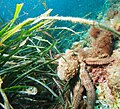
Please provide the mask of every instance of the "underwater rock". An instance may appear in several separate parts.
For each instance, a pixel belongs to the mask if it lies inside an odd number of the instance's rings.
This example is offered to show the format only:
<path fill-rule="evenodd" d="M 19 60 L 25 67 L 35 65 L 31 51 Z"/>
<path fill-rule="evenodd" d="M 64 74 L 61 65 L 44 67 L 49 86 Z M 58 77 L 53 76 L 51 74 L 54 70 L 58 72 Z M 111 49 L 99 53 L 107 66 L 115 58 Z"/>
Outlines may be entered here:
<path fill-rule="evenodd" d="M 116 31 L 120 32 L 120 23 L 117 24 L 115 30 L 116 28 Z"/>
<path fill-rule="evenodd" d="M 58 60 L 59 66 L 58 64 L 57 71 L 58 77 L 62 80 L 66 80 L 67 81 L 74 77 L 77 73 L 78 71 L 78 60 L 76 55 L 73 50 L 66 50 L 65 54 Z"/>
<path fill-rule="evenodd" d="M 118 29 L 118 25 L 120 22 L 120 12 L 118 12 L 114 17 L 114 18 L 110 20 L 110 22 L 114 29 L 117 30 Z"/>
<path fill-rule="evenodd" d="M 107 67 L 107 72 L 109 72 L 108 80 L 109 84 L 109 86 L 113 89 L 120 91 L 120 49 L 116 49 L 118 50 L 114 50 L 113 53 L 111 57 L 112 57 L 116 60 L 112 63 L 113 64 Z"/>
<path fill-rule="evenodd" d="M 106 16 L 107 16 L 107 20 L 113 19 L 115 15 L 119 14 L 118 13 L 118 10 L 113 10 L 115 9 L 110 8 L 107 13 Z"/>
<path fill-rule="evenodd" d="M 119 109 L 120 107 L 120 41 L 118 41 L 117 48 L 114 41 L 113 43 L 113 38 L 115 42 L 114 34 L 113 33 L 103 29 L 96 27 L 92 26 L 90 29 L 89 33 L 91 40 L 90 46 L 87 46 L 83 43 L 85 41 L 81 41 L 73 44 L 72 49 L 73 50 L 67 50 L 63 56 L 57 61 L 59 62 L 57 70 L 58 70 L 58 75 L 61 80 L 65 80 L 67 81 L 74 77 L 79 75 L 78 85 L 77 83 L 75 87 L 76 90 L 73 90 L 73 107 L 75 107 L 75 109 L 78 109 L 79 104 L 82 108 L 82 105 L 86 104 L 88 109 L 93 109 L 93 107 L 97 104 L 93 104 L 97 101 L 95 97 L 97 93 L 98 97 L 98 101 L 102 108 L 106 107 L 106 109 Z M 112 15 L 107 17 L 110 17 L 106 21 L 102 22 L 112 29 L 115 30 L 120 31 L 120 12 L 116 11 L 113 11 Z M 87 104 L 86 102 L 83 98 L 84 95 L 87 95 Z M 80 104 L 83 100 L 83 104 L 80 105 Z M 81 46 L 81 45 L 85 45 L 85 46 Z"/>
<path fill-rule="evenodd" d="M 120 10 L 119 12 L 117 8 L 117 10 L 113 9 L 109 9 L 106 15 L 106 19 L 108 19 L 102 23 L 104 23 L 113 29 L 117 31 L 120 31 Z"/>
<path fill-rule="evenodd" d="M 92 73 L 89 73 L 93 76 L 91 77 L 100 77 L 98 78 L 91 78 L 94 80 L 92 81 L 96 83 L 96 81 L 100 84 L 96 85 L 96 87 L 98 91 L 98 101 L 101 105 L 102 108 L 105 108 L 106 106 L 106 109 L 119 109 L 120 107 L 120 49 L 115 49 L 117 50 L 113 50 L 113 53 L 110 58 L 114 59 L 114 61 L 112 61 L 109 65 L 105 66 L 104 65 L 104 70 L 102 71 L 92 71 Z M 94 75 L 94 72 L 97 73 L 98 76 Z M 98 80 L 103 80 L 101 81 Z M 100 79 L 101 78 L 103 79 Z"/>
<path fill-rule="evenodd" d="M 108 109 L 119 109 L 119 105 L 118 102 L 119 102 L 117 97 L 119 96 L 116 97 L 116 93 L 115 95 L 109 87 L 107 82 L 102 82 L 104 83 L 100 83 L 98 87 L 97 85 L 98 95 L 98 101 L 100 104 L 101 109 L 105 109 L 103 108 Z"/>

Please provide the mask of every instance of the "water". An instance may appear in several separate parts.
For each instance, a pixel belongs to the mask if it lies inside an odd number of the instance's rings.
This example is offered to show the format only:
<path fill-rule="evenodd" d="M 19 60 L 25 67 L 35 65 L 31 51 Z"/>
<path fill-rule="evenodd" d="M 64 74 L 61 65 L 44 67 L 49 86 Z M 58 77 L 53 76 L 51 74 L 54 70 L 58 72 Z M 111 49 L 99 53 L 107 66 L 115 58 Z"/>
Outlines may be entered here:
<path fill-rule="evenodd" d="M 102 12 L 102 14 L 103 14 L 106 7 L 105 0 L 63 0 L 65 1 L 61 0 L 1 0 L 0 3 L 0 19 L 1 23 L 4 23 L 8 21 L 13 17 L 15 9 L 17 3 L 24 3 L 24 5 L 20 13 L 19 17 L 17 21 L 18 23 L 21 22 L 26 19 L 29 18 L 38 16 L 45 12 L 45 11 L 49 9 L 53 9 L 53 11 L 51 13 L 52 16 L 56 15 L 63 16 L 81 17 L 84 17 L 88 19 L 97 19 L 98 15 Z M 59 48 L 61 52 L 64 51 L 72 46 L 72 43 L 76 41 L 80 41 L 81 39 L 81 37 L 77 35 L 76 35 L 73 37 L 68 37 L 71 36 L 67 34 L 65 38 L 62 39 L 60 43 L 58 48 Z M 84 30 L 85 27 L 80 25 L 77 25 L 76 28 L 73 28 L 77 31 Z M 60 26 L 65 26 L 70 24 L 66 23 L 68 24 L 61 22 L 57 25 Z M 54 34 L 55 38 L 57 38 L 57 34 Z"/>
<path fill-rule="evenodd" d="M 16 4 L 21 3 L 22 3 L 25 5 L 23 6 L 18 19 L 17 18 L 17 23 L 21 22 L 28 18 L 35 17 L 39 16 L 40 15 L 45 12 L 49 9 L 53 9 L 53 11 L 51 13 L 52 16 L 56 15 L 63 16 L 81 17 L 85 17 L 84 18 L 96 20 L 101 12 L 103 16 L 106 6 L 105 0 L 63 0 L 65 1 L 61 0 L 1 0 L 0 3 L 0 24 L 3 24 L 8 21 L 12 19 L 13 17 L 16 5 Z M 61 40 L 59 47 L 60 51 L 64 51 L 72 46 L 72 43 L 76 41 L 80 41 L 81 39 L 81 37 L 77 35 L 76 35 L 73 37 L 68 37 L 71 36 L 67 34 L 66 37 Z M 73 29 L 76 31 L 85 30 L 86 32 L 86 28 L 84 26 L 78 25 Z M 57 25 L 60 26 L 65 26 L 70 24 L 63 22 L 61 22 Z M 57 38 L 57 34 L 54 34 L 53 37 Z"/>
<path fill-rule="evenodd" d="M 5 21 L 6 21 L 10 20 L 13 16 L 16 4 L 19 3 L 24 3 L 24 5 L 21 12 L 19 19 L 21 21 L 25 20 L 26 18 L 33 17 L 37 16 L 45 12 L 47 8 L 48 9 L 53 9 L 52 15 L 56 15 L 57 14 L 61 16 L 67 16 L 82 17 L 86 15 L 87 14 L 91 14 L 87 17 L 90 18 L 96 18 L 97 14 L 102 10 L 103 10 L 103 6 L 105 5 L 105 0 L 0 0 L 0 18 Z"/>

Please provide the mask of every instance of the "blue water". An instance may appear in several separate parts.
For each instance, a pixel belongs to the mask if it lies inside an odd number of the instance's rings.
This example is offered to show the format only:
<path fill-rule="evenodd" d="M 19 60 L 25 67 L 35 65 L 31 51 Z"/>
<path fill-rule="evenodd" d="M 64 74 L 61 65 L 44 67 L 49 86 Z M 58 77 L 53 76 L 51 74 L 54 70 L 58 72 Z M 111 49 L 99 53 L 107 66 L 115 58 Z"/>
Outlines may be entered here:
<path fill-rule="evenodd" d="M 103 8 L 105 1 L 106 0 L 41 0 L 42 1 L 42 2 L 46 1 L 47 8 L 49 8 L 53 9 L 52 15 L 56 15 L 57 14 L 61 16 L 67 16 L 82 17 L 86 15 L 87 14 L 91 14 L 87 17 L 90 18 L 95 18 L 97 15 Z M 20 18 L 19 16 L 20 21 L 22 21 L 29 17 L 34 17 L 38 16 L 46 11 L 41 3 L 39 2 L 40 0 L 5 0 L 0 0 L 0 18 L 4 20 L 4 21 L 8 21 L 8 20 L 12 19 L 16 4 L 19 3 L 24 3 L 24 5 L 20 14 Z"/>
<path fill-rule="evenodd" d="M 9 21 L 13 17 L 15 9 L 17 3 L 24 3 L 24 5 L 20 13 L 20 15 L 17 21 L 18 23 L 23 21 L 24 20 L 28 18 L 35 17 L 39 16 L 40 15 L 46 11 L 46 9 L 53 9 L 51 15 L 67 16 L 78 17 L 83 17 L 87 15 L 88 16 L 84 18 L 90 19 L 94 19 L 93 20 L 97 19 L 98 14 L 102 12 L 103 14 L 106 6 L 105 1 L 107 0 L 0 0 L 0 24 L 5 24 L 3 23 Z M 71 47 L 73 42 L 80 41 L 81 39 L 82 38 L 78 35 L 73 36 L 75 37 L 70 37 L 70 35 L 68 34 L 63 38 L 62 38 L 60 42 L 57 44 L 59 45 L 58 49 L 62 52 Z M 83 27 L 85 26 L 77 25 L 76 28 L 73 29 L 76 31 L 82 31 L 80 30 L 86 31 L 88 28 Z M 68 23 L 62 22 L 61 24 L 61 22 L 57 25 L 60 26 L 68 26 Z M 57 38 L 57 32 L 56 34 L 54 33 L 53 37 L 56 39 L 60 38 L 59 37 L 59 35 Z M 41 2 L 46 4 L 46 8 L 42 5 Z"/>

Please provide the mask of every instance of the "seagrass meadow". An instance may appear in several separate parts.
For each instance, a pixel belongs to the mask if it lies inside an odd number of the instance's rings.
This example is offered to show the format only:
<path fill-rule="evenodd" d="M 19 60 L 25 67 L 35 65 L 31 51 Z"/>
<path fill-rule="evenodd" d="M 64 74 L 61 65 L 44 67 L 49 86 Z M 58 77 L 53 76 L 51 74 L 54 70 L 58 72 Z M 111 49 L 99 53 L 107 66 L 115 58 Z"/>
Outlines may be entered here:
<path fill-rule="evenodd" d="M 46 4 L 46 2 L 43 2 L 39 1 L 44 7 L 46 11 L 38 16 L 34 17 L 24 18 L 25 20 L 21 21 L 19 18 L 21 12 L 24 7 L 24 3 L 17 4 L 12 17 L 11 20 L 5 22 L 0 23 L 0 108 L 3 109 L 120 109 L 120 8 L 120 4 L 119 0 L 110 0 L 106 1 L 106 7 L 104 7 L 104 12 L 100 12 L 97 16 L 97 18 L 93 17 L 93 20 L 85 17 L 59 16 L 61 15 L 52 15 L 53 9 L 49 9 Z"/>

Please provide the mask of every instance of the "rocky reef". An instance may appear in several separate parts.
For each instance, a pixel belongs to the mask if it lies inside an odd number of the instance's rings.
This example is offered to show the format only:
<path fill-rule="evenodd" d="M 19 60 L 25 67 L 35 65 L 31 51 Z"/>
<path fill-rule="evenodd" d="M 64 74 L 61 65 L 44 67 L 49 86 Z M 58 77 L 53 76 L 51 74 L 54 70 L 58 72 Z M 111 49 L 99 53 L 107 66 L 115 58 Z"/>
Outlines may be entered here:
<path fill-rule="evenodd" d="M 57 71 L 58 75 L 61 80 L 70 81 L 68 80 L 73 81 L 72 83 L 76 84 L 75 86 L 71 88 L 73 93 L 73 99 L 72 101 L 73 109 L 82 109 L 87 107 L 87 109 L 92 109 L 95 107 L 100 107 L 100 109 L 119 109 L 120 107 L 120 47 L 120 43 L 119 38 L 116 38 L 113 33 L 107 30 L 92 26 L 89 31 L 90 41 L 91 39 L 89 46 L 85 47 L 81 47 L 75 44 L 79 44 L 80 43 L 75 43 L 72 48 L 68 50 L 62 55 L 58 61 L 58 66 Z M 102 24 L 103 23 L 110 26 L 110 28 L 111 28 L 119 32 L 120 32 L 120 14 L 119 10 L 117 13 L 115 10 L 110 18 L 109 13 L 107 15 L 107 20 L 102 21 Z M 77 82 L 78 83 L 74 83 L 74 79 L 78 77 L 79 78 Z M 85 100 L 84 97 L 88 97 Z"/>

